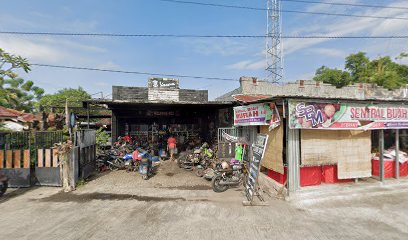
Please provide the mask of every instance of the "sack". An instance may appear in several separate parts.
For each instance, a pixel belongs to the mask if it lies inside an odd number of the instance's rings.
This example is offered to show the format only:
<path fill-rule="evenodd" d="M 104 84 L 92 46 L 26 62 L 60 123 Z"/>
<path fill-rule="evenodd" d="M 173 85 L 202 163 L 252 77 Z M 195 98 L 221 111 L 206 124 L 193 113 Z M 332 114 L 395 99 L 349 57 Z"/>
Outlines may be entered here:
<path fill-rule="evenodd" d="M 178 150 L 179 149 L 175 148 L 174 147 L 173 154 L 178 154 Z"/>

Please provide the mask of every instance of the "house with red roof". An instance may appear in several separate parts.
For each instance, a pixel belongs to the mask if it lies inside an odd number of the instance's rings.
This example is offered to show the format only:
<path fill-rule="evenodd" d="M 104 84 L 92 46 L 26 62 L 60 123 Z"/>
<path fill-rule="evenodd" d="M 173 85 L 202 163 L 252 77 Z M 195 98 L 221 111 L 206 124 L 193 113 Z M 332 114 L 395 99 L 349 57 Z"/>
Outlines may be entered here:
<path fill-rule="evenodd" d="M 0 106 L 0 125 L 1 127 L 16 131 L 22 131 L 31 129 L 35 123 L 39 121 L 35 115 L 31 113 L 26 113 L 16 110 L 7 108 Z"/>

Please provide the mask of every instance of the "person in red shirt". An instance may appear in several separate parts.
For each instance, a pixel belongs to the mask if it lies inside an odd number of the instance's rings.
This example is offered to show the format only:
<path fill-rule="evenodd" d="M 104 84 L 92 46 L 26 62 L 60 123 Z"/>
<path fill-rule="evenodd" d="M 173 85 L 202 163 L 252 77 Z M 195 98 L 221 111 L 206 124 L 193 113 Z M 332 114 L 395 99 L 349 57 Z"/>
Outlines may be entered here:
<path fill-rule="evenodd" d="M 174 160 L 173 156 L 176 149 L 177 140 L 172 135 L 168 138 L 167 143 L 167 149 L 170 153 L 170 160 Z"/>

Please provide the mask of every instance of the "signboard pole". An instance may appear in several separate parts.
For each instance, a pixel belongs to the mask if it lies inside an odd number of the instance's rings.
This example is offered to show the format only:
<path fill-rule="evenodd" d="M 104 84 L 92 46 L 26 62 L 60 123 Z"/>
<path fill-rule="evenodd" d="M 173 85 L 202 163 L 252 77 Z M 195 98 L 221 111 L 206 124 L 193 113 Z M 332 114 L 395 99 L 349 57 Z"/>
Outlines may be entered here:
<path fill-rule="evenodd" d="M 380 181 L 383 182 L 384 180 L 384 155 L 383 157 L 384 151 L 384 130 L 382 129 L 380 130 L 379 131 L 379 145 L 380 163 L 379 169 L 380 175 Z"/>
<path fill-rule="evenodd" d="M 66 100 L 65 107 L 65 119 L 66 125 L 69 131 L 70 139 L 72 142 L 72 130 L 70 126 L 70 116 L 68 106 L 68 100 Z"/>
<path fill-rule="evenodd" d="M 399 179 L 399 129 L 396 129 L 395 132 L 395 173 L 396 179 Z"/>

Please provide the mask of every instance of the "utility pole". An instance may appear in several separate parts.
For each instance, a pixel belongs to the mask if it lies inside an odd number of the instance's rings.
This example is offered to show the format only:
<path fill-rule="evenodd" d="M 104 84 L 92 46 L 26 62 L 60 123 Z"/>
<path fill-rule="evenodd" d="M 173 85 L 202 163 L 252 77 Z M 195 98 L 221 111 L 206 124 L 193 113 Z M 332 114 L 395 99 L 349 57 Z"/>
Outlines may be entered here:
<path fill-rule="evenodd" d="M 266 49 L 266 65 L 267 81 L 273 83 L 278 83 L 282 80 L 283 76 L 282 52 L 281 47 L 281 0 L 267 0 L 267 26 Z"/>

